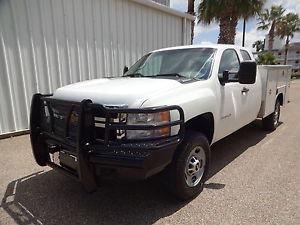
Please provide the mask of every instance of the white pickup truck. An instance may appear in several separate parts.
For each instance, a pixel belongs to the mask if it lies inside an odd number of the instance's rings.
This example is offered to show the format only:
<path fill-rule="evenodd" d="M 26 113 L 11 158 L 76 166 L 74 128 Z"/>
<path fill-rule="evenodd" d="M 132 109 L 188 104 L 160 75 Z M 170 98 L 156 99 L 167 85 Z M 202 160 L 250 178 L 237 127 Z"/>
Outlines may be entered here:
<path fill-rule="evenodd" d="M 286 66 L 257 66 L 252 54 L 247 49 L 231 45 L 195 45 L 162 49 L 147 53 L 130 68 L 124 67 L 124 76 L 116 78 L 107 78 L 85 81 L 59 88 L 51 95 L 35 94 L 32 99 L 30 125 L 32 149 L 37 163 L 42 166 L 50 166 L 80 181 L 87 191 L 94 191 L 102 178 L 110 178 L 123 177 L 141 179 L 160 173 L 164 182 L 171 192 L 181 199 L 190 199 L 195 197 L 201 192 L 209 171 L 210 159 L 210 146 L 214 143 L 255 120 L 261 117 L 263 127 L 269 130 L 275 130 L 278 125 L 281 106 L 287 102 L 287 95 L 290 77 L 290 68 Z"/>

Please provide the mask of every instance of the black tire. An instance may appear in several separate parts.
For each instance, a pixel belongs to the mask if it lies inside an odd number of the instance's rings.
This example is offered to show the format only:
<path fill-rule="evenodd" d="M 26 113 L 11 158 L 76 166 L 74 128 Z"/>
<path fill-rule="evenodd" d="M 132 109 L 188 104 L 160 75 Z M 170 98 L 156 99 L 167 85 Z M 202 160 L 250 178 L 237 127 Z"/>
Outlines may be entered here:
<path fill-rule="evenodd" d="M 210 152 L 210 148 L 209 143 L 205 135 L 201 133 L 191 131 L 187 131 L 187 132 L 183 141 L 178 147 L 173 160 L 165 172 L 164 181 L 168 190 L 173 194 L 180 200 L 189 200 L 194 198 L 198 196 L 202 192 L 204 183 L 207 178 L 209 168 Z M 198 148 L 205 152 L 205 163 L 201 162 L 200 169 L 204 167 L 204 171 L 202 176 L 195 186 L 189 187 L 187 179 L 187 168 L 186 164 L 191 160 L 191 152 Z"/>
<path fill-rule="evenodd" d="M 42 141 L 40 137 L 37 138 L 36 137 L 34 142 L 32 141 L 32 149 L 33 155 L 35 159 L 35 160 L 39 166 L 46 166 L 50 159 L 50 156 L 48 152 L 47 151 L 47 146 L 43 140 Z M 31 140 L 35 139 L 32 137 L 31 137 Z"/>
<path fill-rule="evenodd" d="M 41 115 L 40 111 L 41 107 L 41 100 L 40 102 L 41 95 L 39 94 L 35 94 L 32 99 L 31 105 L 30 122 L 30 136 L 32 148 L 32 151 L 35 159 L 38 165 L 42 166 L 46 166 L 50 158 L 45 141 L 42 138 L 40 134 L 39 128 L 41 121 Z"/>
<path fill-rule="evenodd" d="M 275 108 L 273 113 L 266 117 L 262 119 L 262 124 L 264 129 L 268 131 L 273 131 L 277 128 L 279 124 L 280 110 L 280 103 L 279 99 L 277 99 L 275 104 Z"/>

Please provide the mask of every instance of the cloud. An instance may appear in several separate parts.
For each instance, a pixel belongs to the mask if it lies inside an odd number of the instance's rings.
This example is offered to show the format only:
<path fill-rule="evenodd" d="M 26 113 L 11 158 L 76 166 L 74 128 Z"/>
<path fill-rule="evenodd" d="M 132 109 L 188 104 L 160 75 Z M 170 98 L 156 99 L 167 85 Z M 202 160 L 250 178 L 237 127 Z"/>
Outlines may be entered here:
<path fill-rule="evenodd" d="M 250 49 L 251 50 L 255 51 L 255 48 L 252 47 L 252 45 L 255 41 L 260 40 L 264 41 L 266 32 L 264 31 L 257 31 L 256 28 L 254 28 L 247 32 L 246 31 L 245 40 L 245 47 Z M 242 31 L 237 31 L 235 40 L 235 44 L 237 45 L 241 45 L 242 43 Z M 292 38 L 291 42 L 300 42 L 300 33 L 297 33 L 293 39 Z M 282 46 L 284 45 L 284 40 L 279 41 L 281 42 Z"/>
<path fill-rule="evenodd" d="M 255 49 L 251 47 L 253 43 L 258 40 L 264 40 L 265 36 L 265 31 L 257 31 L 256 28 L 254 28 L 247 32 L 246 31 L 245 40 L 245 47 L 250 49 L 254 51 Z M 241 46 L 242 42 L 243 31 L 237 31 L 235 39 L 235 44 Z"/>
<path fill-rule="evenodd" d="M 213 42 L 207 41 L 203 41 L 199 44 L 207 45 L 214 44 Z"/>
<path fill-rule="evenodd" d="M 216 23 L 212 23 L 209 25 L 204 25 L 200 23 L 198 24 L 196 24 L 195 27 L 194 31 L 195 35 L 196 36 L 197 36 L 201 34 L 210 32 L 215 31 L 217 31 L 219 29 L 219 25 Z"/>
<path fill-rule="evenodd" d="M 217 39 L 219 27 L 217 23 L 212 23 L 211 25 L 205 26 L 202 24 L 196 24 L 194 34 L 195 32 L 195 43 L 209 42 L 213 42 Z M 257 21 L 255 19 L 251 19 L 252 22 L 247 23 L 247 28 L 251 30 L 246 31 L 246 38 L 245 45 L 251 49 L 252 49 L 252 44 L 257 40 L 263 40 L 268 31 L 256 31 L 256 25 Z M 266 5 L 265 3 L 265 8 L 269 8 L 273 5 L 281 5 L 285 8 L 287 13 L 292 12 L 300 14 L 300 7 L 299 0 L 267 0 Z M 171 0 L 170 4 L 172 8 L 185 12 L 187 11 L 187 0 Z M 237 30 L 236 39 L 236 44 L 240 46 L 242 39 L 242 26 L 238 26 Z M 296 33 L 294 38 L 290 41 L 295 42 L 300 41 L 300 33 Z M 199 3 L 199 0 L 196 0 L 195 9 Z"/>
<path fill-rule="evenodd" d="M 171 0 L 170 3 L 170 7 L 180 11 L 185 12 L 187 11 L 187 5 L 188 1 L 186 0 L 187 1 L 183 0 Z"/>
<path fill-rule="evenodd" d="M 272 5 L 282 5 L 286 10 L 286 12 L 292 12 L 300 14 L 300 7 L 299 0 L 268 0 L 265 5 L 264 8 L 271 8 Z"/>

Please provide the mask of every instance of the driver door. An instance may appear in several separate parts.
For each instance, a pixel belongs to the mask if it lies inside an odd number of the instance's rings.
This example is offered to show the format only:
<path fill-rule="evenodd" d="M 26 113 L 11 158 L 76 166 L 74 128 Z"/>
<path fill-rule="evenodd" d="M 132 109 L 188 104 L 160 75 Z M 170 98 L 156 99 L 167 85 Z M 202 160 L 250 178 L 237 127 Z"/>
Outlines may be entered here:
<path fill-rule="evenodd" d="M 237 73 L 238 73 L 240 62 L 239 58 L 235 49 L 226 49 L 222 54 L 219 66 L 219 70 L 218 73 L 221 74 L 225 71 L 229 71 L 229 80 L 231 81 L 224 84 L 219 83 L 220 95 L 220 106 L 219 115 L 220 127 L 219 131 L 218 140 L 232 133 L 240 128 L 241 117 L 241 113 L 240 109 L 241 105 L 241 85 L 238 81 Z"/>

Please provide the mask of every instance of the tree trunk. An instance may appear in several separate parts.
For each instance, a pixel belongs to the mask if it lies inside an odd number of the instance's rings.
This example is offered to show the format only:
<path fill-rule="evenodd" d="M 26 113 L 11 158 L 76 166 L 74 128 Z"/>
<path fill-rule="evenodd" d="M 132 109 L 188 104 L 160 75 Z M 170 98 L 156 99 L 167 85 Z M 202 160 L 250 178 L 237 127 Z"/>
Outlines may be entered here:
<path fill-rule="evenodd" d="M 289 44 L 289 36 L 287 36 L 285 46 L 285 50 L 284 65 L 288 64 L 287 63 L 287 59 Z"/>
<path fill-rule="evenodd" d="M 232 10 L 231 8 L 227 8 L 227 9 L 223 11 L 223 12 L 220 16 L 219 22 L 220 32 L 219 30 L 218 44 L 234 44 L 234 41 L 236 33 L 236 28 L 238 20 L 237 16 L 235 14 Z"/>
<path fill-rule="evenodd" d="M 238 21 L 238 19 L 236 15 L 235 15 L 231 17 L 230 24 L 230 30 L 228 44 L 233 44 L 235 43 L 236 29 Z"/>
<path fill-rule="evenodd" d="M 218 44 L 229 44 L 230 36 L 230 31 L 231 33 L 230 26 L 230 18 L 225 15 L 221 15 L 219 23 L 219 27 L 220 27 L 219 31 Z"/>
<path fill-rule="evenodd" d="M 195 0 L 188 0 L 188 9 L 187 13 L 191 14 L 191 15 L 195 16 L 194 6 L 195 2 Z M 194 30 L 195 22 L 194 19 L 191 23 L 191 44 L 193 44 L 194 34 Z"/>
<path fill-rule="evenodd" d="M 268 49 L 270 52 L 273 48 L 273 47 L 275 32 L 275 21 L 273 21 L 269 32 L 268 35 L 268 39 L 269 37 L 268 42 Z"/>

